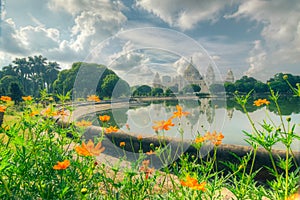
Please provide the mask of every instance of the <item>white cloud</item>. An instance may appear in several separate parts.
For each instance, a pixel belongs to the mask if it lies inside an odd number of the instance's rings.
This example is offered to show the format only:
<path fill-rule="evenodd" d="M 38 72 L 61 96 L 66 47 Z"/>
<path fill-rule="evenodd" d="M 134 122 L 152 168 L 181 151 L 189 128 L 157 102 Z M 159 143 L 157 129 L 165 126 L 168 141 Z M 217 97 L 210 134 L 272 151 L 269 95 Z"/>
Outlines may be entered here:
<path fill-rule="evenodd" d="M 202 21 L 210 21 L 214 22 L 220 17 L 220 13 L 224 8 L 228 1 L 219 0 L 215 1 L 207 1 L 191 0 L 187 1 L 177 0 L 150 0 L 152 1 L 144 0 L 136 0 L 136 5 L 141 8 L 157 16 L 167 23 L 171 26 L 178 27 L 184 30 L 191 29 L 198 23 Z"/>
<path fill-rule="evenodd" d="M 22 42 L 25 48 L 33 53 L 35 53 L 41 51 L 45 51 L 45 49 L 51 49 L 59 46 L 59 32 L 57 29 L 51 28 L 46 28 L 39 26 L 34 27 L 32 26 L 28 26 L 20 28 L 20 30 L 17 30 L 16 39 Z"/>
<path fill-rule="evenodd" d="M 83 56 L 83 55 L 87 56 L 94 47 L 100 42 L 109 37 L 117 32 L 121 29 L 123 23 L 127 20 L 126 16 L 121 12 L 127 8 L 120 1 L 98 0 L 71 0 L 63 1 L 57 0 L 53 0 L 48 3 L 51 10 L 57 11 L 61 11 L 66 12 L 74 16 L 74 21 L 75 23 L 71 29 L 71 39 L 68 43 L 72 49 Z"/>
<path fill-rule="evenodd" d="M 3 21 L 2 21 L 1 25 L 0 29 L 1 28 L 0 46 L 0 50 L 7 53 L 16 54 L 21 54 L 26 52 L 26 50 L 23 46 L 23 41 L 19 38 L 17 37 L 16 26 L 14 22 L 11 18 L 10 18 Z"/>
<path fill-rule="evenodd" d="M 250 53 L 248 60 L 250 67 L 246 75 L 258 75 L 262 76 L 262 72 L 266 72 L 275 74 L 276 72 L 274 67 L 279 65 L 284 66 L 293 66 L 290 64 L 300 63 L 300 27 L 300 5 L 297 0 L 283 1 L 278 0 L 270 1 L 265 1 L 253 0 L 251 1 L 247 1 L 241 4 L 236 12 L 231 15 L 225 16 L 228 18 L 249 18 L 263 25 L 261 33 L 263 40 L 262 42 L 255 42 L 253 49 Z M 285 71 L 291 70 L 296 72 L 296 68 L 287 69 L 283 67 L 280 69 L 277 66 L 276 70 Z"/>

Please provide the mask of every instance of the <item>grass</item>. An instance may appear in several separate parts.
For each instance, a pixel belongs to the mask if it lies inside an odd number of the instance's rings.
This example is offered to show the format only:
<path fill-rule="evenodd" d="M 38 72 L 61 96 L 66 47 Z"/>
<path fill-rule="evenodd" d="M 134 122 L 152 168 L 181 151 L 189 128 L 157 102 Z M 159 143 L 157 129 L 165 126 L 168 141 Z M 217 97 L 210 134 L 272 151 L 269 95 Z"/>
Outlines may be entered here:
<path fill-rule="evenodd" d="M 56 118 L 68 119 L 73 110 L 64 109 L 56 110 L 50 101 L 48 107 L 41 111 L 39 106 L 32 99 L 28 98 L 23 102 L 23 106 L 19 109 L 15 104 L 7 107 L 0 136 L 0 199 L 7 199 L 225 199 L 227 194 L 233 199 L 296 199 L 300 176 L 298 164 L 290 147 L 292 142 L 300 139 L 299 135 L 295 131 L 296 124 L 292 124 L 290 118 L 283 119 L 280 115 L 281 124 L 274 124 L 271 119 L 258 124 L 254 123 L 247 111 L 246 107 L 252 92 L 246 95 L 236 94 L 236 101 L 241 105 L 253 128 L 251 133 L 245 132 L 247 139 L 253 150 L 243 157 L 237 157 L 238 162 L 227 161 L 222 163 L 217 160 L 217 151 L 224 137 L 220 132 L 199 132 L 196 139 L 190 143 L 197 149 L 197 156 L 183 153 L 176 162 L 170 162 L 170 149 L 161 139 L 161 145 L 157 147 L 151 146 L 152 155 L 143 152 L 143 138 L 139 138 L 140 143 L 138 159 L 126 166 L 121 165 L 127 160 L 126 156 L 120 157 L 118 161 L 112 165 L 102 163 L 96 158 L 109 149 L 102 145 L 110 131 L 116 132 L 116 127 L 110 127 L 108 117 L 102 117 L 103 123 L 102 131 L 96 139 L 87 141 L 83 137 L 86 129 L 91 123 L 71 123 L 69 127 L 56 123 Z M 175 114 L 168 119 L 154 123 L 154 130 L 159 138 L 165 138 L 170 128 L 178 128 L 180 135 L 185 133 L 174 120 L 179 121 L 189 114 L 178 105 Z M 256 180 L 256 176 L 261 169 L 254 168 L 258 147 L 264 148 L 269 154 L 273 167 L 260 166 L 268 171 L 273 178 L 260 185 Z M 279 114 L 281 110 L 277 103 L 279 96 L 270 89 L 270 99 L 259 99 L 255 101 L 253 106 L 267 106 L 271 103 L 276 104 Z M 286 148 L 286 156 L 279 159 L 273 157 L 272 146 L 281 142 Z M 201 156 L 201 148 L 208 144 L 213 145 L 213 151 L 206 156 Z M 153 169 L 152 159 L 155 155 L 163 164 L 160 170 Z M 124 151 L 127 143 L 114 144 Z M 64 103 L 69 97 L 57 95 Z M 226 170 L 218 168 L 222 164 L 226 166 Z M 1 103 L 6 104 L 6 100 Z"/>

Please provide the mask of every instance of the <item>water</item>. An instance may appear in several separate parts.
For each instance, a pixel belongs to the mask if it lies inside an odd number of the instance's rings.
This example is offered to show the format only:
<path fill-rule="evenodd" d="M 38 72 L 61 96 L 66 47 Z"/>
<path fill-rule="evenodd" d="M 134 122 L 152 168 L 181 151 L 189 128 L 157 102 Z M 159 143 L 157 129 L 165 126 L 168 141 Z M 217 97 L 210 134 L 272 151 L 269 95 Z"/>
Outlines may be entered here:
<path fill-rule="evenodd" d="M 174 120 L 175 126 L 169 130 L 164 132 L 165 136 L 175 138 L 182 138 L 188 140 L 193 140 L 199 134 L 204 134 L 208 131 L 222 132 L 225 137 L 222 142 L 228 144 L 247 145 L 249 144 L 245 141 L 246 137 L 242 131 L 253 132 L 251 125 L 245 113 L 243 113 L 241 107 L 234 100 L 228 99 L 222 99 L 200 98 L 201 99 L 179 100 L 153 101 L 144 102 L 145 105 L 136 107 L 118 108 L 97 113 L 97 115 L 102 115 L 106 114 L 111 116 L 111 125 L 117 125 L 122 131 L 129 132 L 146 137 L 156 135 L 152 127 L 156 121 L 165 120 L 172 116 L 175 111 L 178 104 L 186 111 L 190 113 L 188 116 Z M 264 120 L 269 124 L 273 122 L 278 127 L 280 123 L 280 118 L 277 112 L 275 104 L 271 102 L 270 107 L 256 107 L 250 104 L 248 106 L 249 114 L 255 124 L 257 129 L 262 130 L 260 124 Z M 285 98 L 279 102 L 284 122 L 286 127 L 288 126 L 286 118 L 291 116 L 291 123 L 296 124 L 295 132 L 300 136 L 300 98 Z M 90 115 L 85 116 L 86 120 L 94 121 L 93 124 L 98 125 L 100 123 L 95 115 Z M 292 145 L 292 149 L 296 150 L 300 150 L 300 143 L 298 139 Z M 284 149 L 283 145 L 278 144 L 274 146 L 277 149 Z M 130 130 L 127 129 L 129 125 Z"/>

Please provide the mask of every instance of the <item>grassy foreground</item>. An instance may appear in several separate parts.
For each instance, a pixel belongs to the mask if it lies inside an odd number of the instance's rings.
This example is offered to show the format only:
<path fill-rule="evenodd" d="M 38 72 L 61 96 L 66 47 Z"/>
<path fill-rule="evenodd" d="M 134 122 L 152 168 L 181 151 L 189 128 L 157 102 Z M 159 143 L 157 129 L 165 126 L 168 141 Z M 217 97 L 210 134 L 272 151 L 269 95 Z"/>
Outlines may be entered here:
<path fill-rule="evenodd" d="M 4 114 L 4 120 L 0 132 L 0 199 L 224 199 L 228 198 L 237 199 L 299 199 L 299 184 L 300 176 L 298 164 L 290 147 L 293 141 L 300 139 L 299 134 L 294 131 L 299 124 L 292 124 L 289 117 L 285 119 L 280 114 L 280 124 L 274 124 L 271 119 L 257 125 L 253 121 L 247 111 L 246 105 L 252 92 L 244 96 L 236 94 L 236 99 L 243 109 L 253 128 L 251 133 L 244 132 L 248 137 L 247 141 L 254 149 L 244 157 L 238 158 L 240 163 L 225 162 L 221 164 L 228 166 L 226 172 L 218 169 L 219 162 L 216 158 L 216 152 L 224 137 L 222 133 L 216 131 L 212 132 L 198 133 L 197 137 L 191 143 L 199 152 L 199 156 L 190 156 L 184 153 L 175 164 L 166 162 L 162 169 L 156 170 L 152 167 L 151 156 L 155 155 L 161 158 L 163 163 L 168 150 L 162 140 L 161 146 L 157 147 L 146 153 L 142 152 L 142 137 L 139 137 L 141 148 L 138 159 L 129 166 L 125 168 L 119 164 L 127 157 L 122 157 L 115 165 L 108 165 L 100 162 L 96 157 L 105 152 L 102 141 L 106 139 L 106 134 L 118 131 L 118 127 L 110 126 L 110 117 L 105 115 L 98 118 L 103 125 L 103 130 L 95 140 L 85 141 L 82 137 L 86 128 L 92 124 L 87 121 L 80 121 L 65 127 L 56 123 L 56 118 L 68 120 L 72 112 L 72 108 L 64 105 L 69 96 L 58 95 L 62 106 L 60 109 L 55 109 L 53 97 L 47 96 L 37 102 L 29 96 L 23 98 L 23 102 L 16 107 L 9 97 L 1 96 L 0 113 Z M 262 147 L 268 151 L 272 162 L 272 167 L 267 169 L 274 178 L 264 184 L 260 184 L 254 179 L 259 170 L 253 168 L 258 147 Z M 179 120 L 191 114 L 182 110 L 180 105 L 170 118 L 162 121 L 153 122 L 153 129 L 162 139 L 170 128 L 177 128 L 180 134 L 185 134 L 178 123 L 174 124 L 174 120 Z M 276 105 L 279 115 L 281 111 L 277 103 L 279 96 L 270 89 L 270 99 L 258 99 L 253 102 L 253 106 L 267 106 L 272 103 Z M 277 162 L 272 153 L 272 147 L 278 143 L 282 143 L 286 148 L 286 156 Z M 212 156 L 200 157 L 201 146 L 211 143 L 214 147 Z M 87 101 L 100 101 L 98 97 L 94 95 L 88 97 Z M 295 95 L 300 96 L 300 89 L 294 88 Z M 121 141 L 117 146 L 124 148 L 127 144 Z M 45 109 L 44 104 L 48 105 Z"/>

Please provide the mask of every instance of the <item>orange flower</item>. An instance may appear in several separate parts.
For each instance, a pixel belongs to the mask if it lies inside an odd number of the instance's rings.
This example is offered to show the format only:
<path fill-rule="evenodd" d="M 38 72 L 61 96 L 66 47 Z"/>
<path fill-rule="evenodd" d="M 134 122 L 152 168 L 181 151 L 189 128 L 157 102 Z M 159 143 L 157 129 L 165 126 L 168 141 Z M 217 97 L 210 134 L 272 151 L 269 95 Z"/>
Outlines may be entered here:
<path fill-rule="evenodd" d="M 94 95 L 91 95 L 87 97 L 87 101 L 91 101 L 100 102 L 100 98 L 98 96 Z"/>
<path fill-rule="evenodd" d="M 255 100 L 253 105 L 257 106 L 258 107 L 265 104 L 265 105 L 269 105 L 271 103 L 266 99 L 257 99 L 259 100 Z"/>
<path fill-rule="evenodd" d="M 35 110 L 36 111 L 32 111 L 29 115 L 30 117 L 31 115 L 31 117 L 39 114 L 39 112 Z"/>
<path fill-rule="evenodd" d="M 154 168 L 149 168 L 150 160 L 144 160 L 142 163 L 142 165 L 139 170 L 140 172 L 144 172 L 145 174 L 145 179 L 148 179 L 149 175 L 153 173 L 154 172 Z"/>
<path fill-rule="evenodd" d="M 5 106 L 0 105 L 0 112 L 4 112 L 3 113 L 5 112 L 7 107 Z"/>
<path fill-rule="evenodd" d="M 199 136 L 201 137 L 197 137 L 195 140 L 195 142 L 196 144 L 201 143 L 205 141 L 205 137 Z"/>
<path fill-rule="evenodd" d="M 293 194 L 286 199 L 287 200 L 299 200 L 300 198 L 300 192 L 296 192 L 298 193 Z M 299 190 L 298 189 L 298 191 L 299 191 Z"/>
<path fill-rule="evenodd" d="M 150 151 L 145 153 L 148 155 L 152 155 L 156 153 L 155 152 L 154 153 L 151 149 Z"/>
<path fill-rule="evenodd" d="M 168 130 L 171 128 L 168 126 L 174 126 L 173 122 L 172 124 L 172 120 L 171 118 L 167 120 L 168 121 L 163 120 L 155 122 L 153 122 L 157 124 L 156 125 L 151 127 L 157 132 L 160 130 Z"/>
<path fill-rule="evenodd" d="M 110 120 L 110 116 L 106 115 L 102 115 L 104 116 L 99 116 L 100 121 L 104 122 L 108 122 Z"/>
<path fill-rule="evenodd" d="M 143 138 L 142 135 L 138 135 L 137 138 L 138 141 L 142 141 Z"/>
<path fill-rule="evenodd" d="M 217 134 L 215 130 L 213 133 L 207 132 L 204 136 L 205 140 L 210 140 L 215 146 L 219 146 L 222 142 L 222 140 L 224 137 L 224 136 L 221 132 Z"/>
<path fill-rule="evenodd" d="M 85 142 L 82 142 L 82 145 L 80 146 L 75 147 L 75 150 L 79 155 L 84 156 L 98 156 L 106 149 L 103 147 L 101 148 L 102 145 L 100 141 L 95 147 L 93 141 L 91 140 L 90 139 L 86 145 Z"/>
<path fill-rule="evenodd" d="M 52 109 L 52 108 L 49 107 L 47 108 L 40 113 L 47 116 L 57 116 L 57 112 Z"/>
<path fill-rule="evenodd" d="M 5 101 L 12 101 L 11 97 L 7 96 L 1 96 L 0 100 Z"/>
<path fill-rule="evenodd" d="M 63 160 L 65 161 L 61 162 L 58 161 L 56 165 L 53 166 L 53 169 L 58 170 L 63 170 L 69 167 L 70 163 L 70 161 L 68 160 Z"/>
<path fill-rule="evenodd" d="M 126 143 L 124 142 L 120 142 L 120 147 L 125 147 Z"/>
<path fill-rule="evenodd" d="M 75 125 L 85 127 L 93 125 L 91 124 L 93 123 L 88 121 L 82 120 L 75 123 L 77 124 Z"/>
<path fill-rule="evenodd" d="M 64 110 L 59 110 L 61 111 L 58 111 L 57 110 L 56 115 L 65 116 L 69 116 L 69 114 Z"/>
<path fill-rule="evenodd" d="M 24 96 L 21 98 L 25 101 L 31 101 L 32 99 L 32 97 L 30 96 Z"/>
<path fill-rule="evenodd" d="M 173 118 L 177 118 L 175 117 L 181 118 L 182 116 L 186 116 L 190 114 L 189 112 L 184 112 L 182 111 L 182 107 L 180 105 L 176 105 L 176 107 L 177 111 L 173 113 Z"/>
<path fill-rule="evenodd" d="M 110 127 L 105 129 L 105 132 L 108 133 L 117 132 L 119 129 L 115 126 L 110 126 Z"/>
<path fill-rule="evenodd" d="M 206 182 L 203 182 L 199 184 L 197 179 L 196 178 L 192 178 L 189 175 L 186 177 L 186 181 L 181 180 L 180 182 L 182 186 L 188 187 L 192 189 L 200 190 L 205 191 L 205 188 Z"/>

